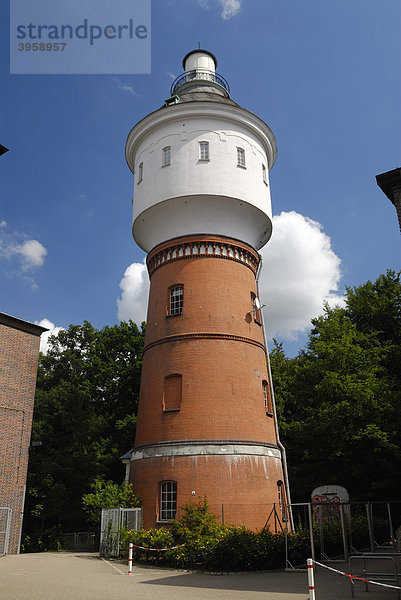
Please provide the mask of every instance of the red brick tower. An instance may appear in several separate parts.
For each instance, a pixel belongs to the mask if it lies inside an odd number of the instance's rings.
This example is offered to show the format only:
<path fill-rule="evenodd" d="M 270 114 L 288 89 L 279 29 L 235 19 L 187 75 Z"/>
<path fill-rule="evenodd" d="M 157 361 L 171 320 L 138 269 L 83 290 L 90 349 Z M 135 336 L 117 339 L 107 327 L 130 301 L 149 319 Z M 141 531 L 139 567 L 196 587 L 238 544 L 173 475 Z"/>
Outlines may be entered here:
<path fill-rule="evenodd" d="M 256 280 L 260 262 L 258 251 L 271 236 L 271 215 L 268 173 L 275 160 L 276 146 L 273 134 L 264 122 L 230 100 L 227 82 L 215 72 L 217 61 L 209 51 L 198 50 L 188 53 L 183 62 L 185 73 L 173 83 L 171 95 L 162 108 L 144 118 L 130 132 L 126 147 L 127 161 L 135 176 L 133 235 L 138 244 L 148 252 L 147 265 L 151 282 L 136 441 L 130 456 L 130 479 L 143 502 L 145 528 L 177 518 L 181 504 L 206 496 L 211 509 L 226 522 L 242 524 L 254 529 L 263 527 L 276 506 L 277 518 L 282 519 L 282 509 L 288 495 L 277 428 Z"/>
<path fill-rule="evenodd" d="M 0 312 L 0 555 L 5 553 L 14 554 L 19 552 L 20 539 L 28 461 L 28 452 L 30 441 L 39 350 L 40 336 L 47 329 Z"/>

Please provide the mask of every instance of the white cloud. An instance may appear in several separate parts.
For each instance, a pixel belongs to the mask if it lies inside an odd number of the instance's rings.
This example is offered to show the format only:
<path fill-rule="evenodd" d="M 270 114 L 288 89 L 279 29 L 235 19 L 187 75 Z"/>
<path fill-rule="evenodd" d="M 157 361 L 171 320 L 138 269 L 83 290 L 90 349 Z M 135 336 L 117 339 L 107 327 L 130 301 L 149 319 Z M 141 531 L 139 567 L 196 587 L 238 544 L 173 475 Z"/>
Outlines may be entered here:
<path fill-rule="evenodd" d="M 40 321 L 35 321 L 35 324 L 47 328 L 49 331 L 42 333 L 40 341 L 40 351 L 46 355 L 48 351 L 48 340 L 51 335 L 58 335 L 59 332 L 65 328 L 58 327 L 48 319 L 45 318 Z"/>
<path fill-rule="evenodd" d="M 340 260 L 331 247 L 331 239 L 323 232 L 321 224 L 293 211 L 273 217 L 273 235 L 269 243 L 262 249 L 263 265 L 259 283 L 261 302 L 267 305 L 264 310 L 266 329 L 269 337 L 280 336 L 290 340 L 296 339 L 298 333 L 306 331 L 310 326 L 310 319 L 322 313 L 323 302 L 327 301 L 330 305 L 343 304 L 344 298 L 338 293 L 341 276 Z"/>
<path fill-rule="evenodd" d="M 241 4 L 240 0 L 219 0 L 223 10 L 222 11 L 221 15 L 224 20 L 226 20 L 230 19 L 236 15 L 240 10 L 241 6 Z"/>
<path fill-rule="evenodd" d="M 128 93 L 132 95 L 136 95 L 136 94 L 133 87 L 130 85 L 124 85 L 118 77 L 113 77 L 112 79 L 116 84 L 118 89 L 119 89 Z"/>
<path fill-rule="evenodd" d="M 26 235 L 17 231 L 9 232 L 6 221 L 0 221 L 0 260 L 4 259 L 10 262 L 14 259 L 13 268 L 16 274 L 22 275 L 25 280 L 30 283 L 32 289 L 36 289 L 37 286 L 34 280 L 28 273 L 34 269 L 43 266 L 47 252 L 46 248 L 37 240 L 26 240 Z M 20 264 L 16 267 L 15 258 Z"/>
<path fill-rule="evenodd" d="M 139 324 L 146 319 L 148 297 L 149 285 L 149 281 L 145 261 L 142 263 L 133 263 L 128 266 L 120 283 L 120 287 L 122 291 L 121 297 L 117 299 L 118 313 L 118 318 L 123 321 L 132 320 L 136 323 Z"/>
<path fill-rule="evenodd" d="M 241 0 L 218 0 L 219 3 L 222 9 L 221 16 L 224 20 L 228 20 L 235 16 L 240 11 L 241 5 Z M 198 0 L 198 5 L 203 9 L 210 9 L 210 4 L 209 0 Z"/>
<path fill-rule="evenodd" d="M 273 237 L 262 250 L 263 265 L 259 282 L 261 301 L 265 304 L 264 313 L 268 338 L 278 336 L 294 341 L 298 334 L 310 329 L 310 319 L 322 313 L 323 302 L 327 301 L 330 305 L 343 304 L 344 299 L 338 292 L 341 277 L 340 260 L 331 247 L 331 240 L 323 231 L 319 223 L 296 212 L 283 212 L 273 218 Z M 149 284 L 145 263 L 132 263 L 126 270 L 120 284 L 122 293 L 118 301 L 118 317 L 122 320 L 132 319 L 136 324 L 146 319 Z"/>
<path fill-rule="evenodd" d="M 33 267 L 38 267 L 43 265 L 47 252 L 46 248 L 37 240 L 27 240 L 21 244 L 13 247 L 9 249 L 11 253 L 18 254 L 22 256 L 23 269 L 29 269 Z"/>

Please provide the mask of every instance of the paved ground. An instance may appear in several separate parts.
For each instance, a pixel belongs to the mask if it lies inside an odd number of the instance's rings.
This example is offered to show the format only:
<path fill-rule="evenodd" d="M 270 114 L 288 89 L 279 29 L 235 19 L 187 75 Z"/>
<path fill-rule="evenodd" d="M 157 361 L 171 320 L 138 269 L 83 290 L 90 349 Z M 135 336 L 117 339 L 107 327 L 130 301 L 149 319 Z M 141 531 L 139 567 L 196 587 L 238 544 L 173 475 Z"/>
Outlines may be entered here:
<path fill-rule="evenodd" d="M 31 554 L 0 557 L 0 600 L 188 600 L 308 600 L 307 577 L 305 573 L 272 572 L 224 575 L 211 575 L 159 568 L 134 567 L 134 574 L 128 577 L 126 565 L 120 562 L 102 560 L 96 554 L 62 553 Z M 347 579 L 318 567 L 316 574 L 316 600 L 339 600 L 351 598 L 350 585 Z M 377 588 L 367 594 L 362 587 L 355 593 L 358 600 L 392 600 L 397 598 L 397 591 Z M 343 571 L 346 565 L 334 565 Z"/>

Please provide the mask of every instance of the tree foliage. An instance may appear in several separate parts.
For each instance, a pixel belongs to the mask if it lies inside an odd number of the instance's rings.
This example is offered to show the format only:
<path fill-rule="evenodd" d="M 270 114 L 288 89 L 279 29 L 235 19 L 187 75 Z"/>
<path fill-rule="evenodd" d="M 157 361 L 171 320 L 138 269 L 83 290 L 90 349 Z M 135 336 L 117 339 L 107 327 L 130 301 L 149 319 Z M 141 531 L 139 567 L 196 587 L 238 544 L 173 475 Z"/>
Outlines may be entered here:
<path fill-rule="evenodd" d="M 271 359 L 278 414 L 281 418 L 280 431 L 288 453 L 291 486 L 294 499 L 307 500 L 314 487 L 324 484 L 345 485 L 354 499 L 389 499 L 398 497 L 401 472 L 401 442 L 399 409 L 401 397 L 401 283 L 399 274 L 389 271 L 373 283 L 369 281 L 363 285 L 347 289 L 345 308 L 325 306 L 324 314 L 312 320 L 312 328 L 306 349 L 293 359 L 286 358 L 281 345 L 276 344 L 271 354 Z"/>
<path fill-rule="evenodd" d="M 93 527 L 98 528 L 100 521 L 102 508 L 111 508 L 115 507 L 132 508 L 137 507 L 140 501 L 134 493 L 132 484 L 128 484 L 124 482 L 119 484 L 113 482 L 109 480 L 105 481 L 97 477 L 91 485 L 91 492 L 83 495 L 82 501 L 83 507 L 89 521 Z"/>
<path fill-rule="evenodd" d="M 82 326 L 72 325 L 51 339 L 48 354 L 40 356 L 32 436 L 32 441 L 42 441 L 42 446 L 31 449 L 28 478 L 24 530 L 33 539 L 40 539 L 46 548 L 46 532 L 56 527 L 66 532 L 89 526 L 82 508 L 82 495 L 89 491 L 91 483 L 99 476 L 119 482 L 124 478 L 124 469 L 119 457 L 132 447 L 134 440 L 144 337 L 144 326 L 140 331 L 132 321 L 97 330 L 87 321 Z"/>

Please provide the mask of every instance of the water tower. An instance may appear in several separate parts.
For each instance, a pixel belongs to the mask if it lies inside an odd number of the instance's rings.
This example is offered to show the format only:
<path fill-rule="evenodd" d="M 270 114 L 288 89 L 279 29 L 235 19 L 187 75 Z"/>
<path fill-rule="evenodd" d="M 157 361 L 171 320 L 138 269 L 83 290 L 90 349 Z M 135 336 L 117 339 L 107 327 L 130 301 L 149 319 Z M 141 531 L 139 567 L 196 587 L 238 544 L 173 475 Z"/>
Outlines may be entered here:
<path fill-rule="evenodd" d="M 134 174 L 133 235 L 138 245 L 148 253 L 146 265 L 151 279 L 136 439 L 130 455 L 130 480 L 143 502 L 145 529 L 179 516 L 179 506 L 206 496 L 210 509 L 226 522 L 242 524 L 254 529 L 263 527 L 275 508 L 279 519 L 288 496 L 282 446 L 279 441 L 257 284 L 260 261 L 258 251 L 269 240 L 272 231 L 269 174 L 277 155 L 274 134 L 262 120 L 232 101 L 226 80 L 216 73 L 217 60 L 211 52 L 199 49 L 188 53 L 183 60 L 184 73 L 175 80 L 164 106 L 144 118 L 131 130 L 126 143 L 126 161 Z"/>

